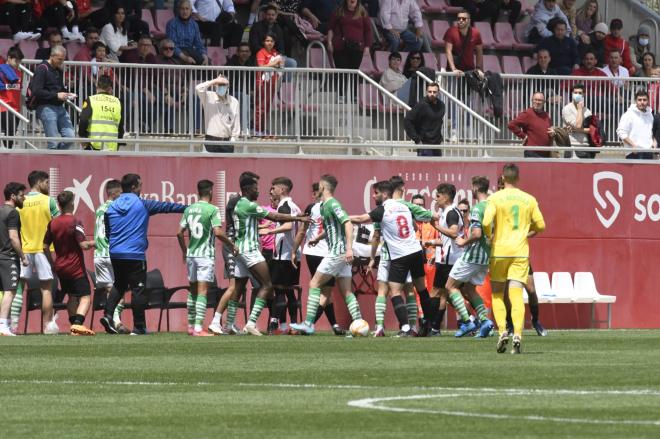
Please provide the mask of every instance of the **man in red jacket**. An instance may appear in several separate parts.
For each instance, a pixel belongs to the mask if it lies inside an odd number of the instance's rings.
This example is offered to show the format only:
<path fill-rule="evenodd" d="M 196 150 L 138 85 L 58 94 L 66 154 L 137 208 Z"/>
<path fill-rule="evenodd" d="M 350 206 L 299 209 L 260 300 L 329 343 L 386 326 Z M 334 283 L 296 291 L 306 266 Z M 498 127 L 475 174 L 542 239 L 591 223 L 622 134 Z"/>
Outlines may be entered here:
<path fill-rule="evenodd" d="M 630 76 L 634 76 L 635 68 L 631 61 L 630 54 L 630 45 L 625 39 L 621 38 L 621 32 L 623 24 L 621 19 L 615 18 L 610 22 L 610 33 L 604 38 L 605 59 L 608 60 L 610 52 L 615 51 L 619 52 L 622 57 L 622 64 L 629 72 Z"/>
<path fill-rule="evenodd" d="M 552 146 L 552 139 L 555 134 L 549 114 L 544 110 L 545 100 L 545 95 L 541 92 L 535 92 L 532 97 L 532 103 L 531 107 L 523 111 L 514 119 L 509 122 L 508 129 L 519 138 L 523 140 L 523 146 Z M 550 157 L 550 151 L 540 151 L 524 150 L 524 157 L 539 158 L 546 158 Z"/>

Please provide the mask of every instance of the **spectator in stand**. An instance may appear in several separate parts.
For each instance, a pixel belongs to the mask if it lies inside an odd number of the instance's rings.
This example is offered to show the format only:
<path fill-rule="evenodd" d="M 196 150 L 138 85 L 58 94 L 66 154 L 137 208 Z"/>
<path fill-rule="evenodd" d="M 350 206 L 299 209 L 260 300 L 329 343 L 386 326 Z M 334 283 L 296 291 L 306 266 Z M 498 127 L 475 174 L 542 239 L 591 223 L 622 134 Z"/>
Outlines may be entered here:
<path fill-rule="evenodd" d="M 388 58 L 388 69 L 383 74 L 379 83 L 388 91 L 395 94 L 403 85 L 408 79 L 402 74 L 400 69 L 401 63 L 401 55 L 397 52 L 391 52 Z"/>
<path fill-rule="evenodd" d="M 301 15 L 312 24 L 313 28 L 325 35 L 329 29 L 328 24 L 334 11 L 338 7 L 341 2 L 337 0 L 302 0 Z"/>
<path fill-rule="evenodd" d="M 44 23 L 45 27 L 54 27 L 60 30 L 64 39 L 69 40 L 76 40 L 84 42 L 84 36 L 79 32 L 78 21 L 78 8 L 75 0 L 34 0 L 40 2 L 43 12 L 41 16 Z"/>
<path fill-rule="evenodd" d="M 584 37 L 588 37 L 597 24 L 601 22 L 601 19 L 599 11 L 598 0 L 587 0 L 582 7 L 577 10 L 576 17 L 576 25 L 577 27 L 575 35 L 582 41 L 588 45 L 589 41 L 584 41 Z"/>
<path fill-rule="evenodd" d="M 128 40 L 137 41 L 140 36 L 150 34 L 149 25 L 141 19 L 142 15 L 143 0 L 106 0 L 102 8 L 91 13 L 88 20 L 96 27 L 101 29 L 107 24 L 113 22 L 114 17 L 116 10 L 120 7 L 124 9 L 125 17 L 125 26 L 128 31 Z"/>
<path fill-rule="evenodd" d="M 72 60 L 77 61 L 91 61 L 93 57 L 93 47 L 100 39 L 100 35 L 98 29 L 94 27 L 88 27 L 85 33 L 85 45 L 81 47 Z"/>
<path fill-rule="evenodd" d="M 639 70 L 635 72 L 634 77 L 652 77 L 657 66 L 656 63 L 656 59 L 654 53 L 648 52 L 643 55 L 642 60 L 642 66 Z"/>
<path fill-rule="evenodd" d="M 540 0 L 535 6 L 531 18 L 529 26 L 527 29 L 525 34 L 529 43 L 533 44 L 537 44 L 542 38 L 546 38 L 552 36 L 552 31 L 547 27 L 550 20 L 554 18 L 560 18 L 564 23 L 568 23 L 568 19 L 558 6 L 556 0 Z M 571 35 L 573 30 L 567 25 L 567 35 Z"/>
<path fill-rule="evenodd" d="M 461 10 L 457 15 L 456 25 L 449 28 L 446 32 L 443 38 L 445 42 L 445 52 L 447 59 L 447 70 L 453 72 L 462 73 L 465 71 L 476 69 L 483 72 L 483 43 L 479 31 L 471 26 L 471 20 L 469 12 L 465 10 Z"/>
<path fill-rule="evenodd" d="M 546 75 L 550 76 L 559 74 L 556 68 L 551 66 L 551 57 L 550 53 L 547 49 L 541 48 L 537 50 L 536 55 L 537 63 L 531 67 L 526 71 L 526 74 L 533 75 Z"/>
<path fill-rule="evenodd" d="M 327 47 L 334 60 L 335 67 L 339 69 L 359 69 L 364 55 L 369 56 L 371 46 L 373 42 L 371 20 L 365 8 L 359 4 L 358 0 L 344 0 L 339 8 L 332 14 L 329 26 Z M 347 85 L 342 83 L 338 87 L 340 103 L 347 92 L 349 96 L 355 96 L 357 91 L 357 81 L 352 81 L 352 90 L 346 90 Z M 347 79 L 345 74 L 339 74 L 340 79 Z"/>
<path fill-rule="evenodd" d="M 623 146 L 640 150 L 640 152 L 629 153 L 626 157 L 628 159 L 656 159 L 656 153 L 651 151 L 658 148 L 656 140 L 653 136 L 653 128 L 654 118 L 648 105 L 649 101 L 648 93 L 644 90 L 640 90 L 635 93 L 635 101 L 623 115 L 620 120 L 617 130 L 617 134 L 623 143 Z"/>
<path fill-rule="evenodd" d="M 622 55 L 622 64 L 629 72 L 634 74 L 635 69 L 631 61 L 630 48 L 628 42 L 621 37 L 621 31 L 623 27 L 623 24 L 621 19 L 616 18 L 611 21 L 610 26 L 610 33 L 604 38 L 605 54 L 605 58 L 609 59 L 610 52 L 617 51 Z"/>
<path fill-rule="evenodd" d="M 66 58 L 66 49 L 62 46 L 54 46 L 51 51 L 50 58 L 45 62 L 38 65 L 31 81 L 31 86 L 35 102 L 37 119 L 41 121 L 46 137 L 56 137 L 60 135 L 64 138 L 71 138 L 75 135 L 69 114 L 64 106 L 65 102 L 76 97 L 75 94 L 67 92 L 63 80 L 63 64 Z M 47 141 L 48 149 L 69 149 L 73 144 L 69 142 L 61 142 Z"/>
<path fill-rule="evenodd" d="M 47 35 L 48 47 L 44 47 L 38 48 L 34 56 L 35 59 L 40 60 L 47 60 L 50 56 L 51 48 L 57 46 L 63 46 L 63 39 L 62 35 L 60 31 L 56 29 L 52 29 Z"/>
<path fill-rule="evenodd" d="M 572 29 L 573 33 L 572 37 L 577 39 L 577 30 L 576 19 L 577 11 L 575 5 L 577 0 L 559 0 L 559 8 L 564 14 L 567 18 L 567 23 L 569 28 Z"/>
<path fill-rule="evenodd" d="M 393 52 L 401 50 L 406 51 L 412 51 L 421 50 L 423 42 L 423 23 L 421 11 L 416 0 L 381 0 L 379 16 L 385 37 L 389 45 L 389 51 Z M 414 31 L 409 29 L 409 22 L 413 22 Z M 403 41 L 403 48 L 400 47 Z"/>
<path fill-rule="evenodd" d="M 598 23 L 590 34 L 583 34 L 579 40 L 578 49 L 580 59 L 584 57 L 584 54 L 588 51 L 593 52 L 596 56 L 598 66 L 604 66 L 607 61 L 605 54 L 605 48 L 604 41 L 608 31 L 608 26 L 604 23 Z"/>
<path fill-rule="evenodd" d="M 146 34 L 139 39 L 137 46 L 137 50 L 130 50 L 123 53 L 120 59 L 122 63 L 147 64 L 158 64 L 157 59 L 154 52 L 154 48 L 151 37 Z"/>
<path fill-rule="evenodd" d="M 137 69 L 133 71 L 133 75 L 132 86 L 141 90 L 138 100 L 141 115 L 140 120 L 142 132 L 154 132 L 156 128 L 156 121 L 164 110 L 163 104 L 164 96 L 161 88 L 163 84 L 157 84 L 156 77 L 156 70 L 151 68 L 146 67 L 143 69 Z M 153 65 L 159 63 L 154 53 L 152 39 L 146 35 L 141 37 L 138 43 L 137 50 L 126 51 L 121 59 L 122 63 Z"/>
<path fill-rule="evenodd" d="M 182 64 L 181 59 L 174 57 L 175 46 L 173 41 L 167 38 L 161 40 L 158 46 L 157 64 L 178 65 Z"/>
<path fill-rule="evenodd" d="M 405 83 L 398 89 L 397 96 L 403 101 L 409 104 L 412 108 L 416 103 L 424 98 L 426 89 L 426 84 L 422 79 L 421 81 L 415 72 L 419 71 L 431 79 L 435 76 L 434 70 L 425 66 L 425 60 L 421 51 L 414 51 L 409 53 L 405 63 L 403 74 L 407 79 Z"/>
<path fill-rule="evenodd" d="M 463 8 L 469 12 L 472 18 L 476 21 L 490 21 L 493 26 L 502 10 L 508 10 L 509 22 L 513 27 L 517 22 L 520 15 L 522 5 L 519 0 L 491 0 L 487 1 L 479 0 L 452 0 L 451 5 Z"/>
<path fill-rule="evenodd" d="M 629 38 L 630 54 L 631 62 L 636 71 L 642 67 L 642 59 L 645 54 L 650 52 L 650 39 L 651 31 L 649 25 L 641 24 L 638 29 L 637 34 Z"/>
<path fill-rule="evenodd" d="M 0 0 L 0 16 L 3 18 L 0 21 L 9 25 L 12 35 L 12 39 L 14 43 L 24 40 L 37 40 L 41 37 L 41 33 L 37 32 L 37 20 L 35 16 L 34 8 L 32 2 L 27 0 Z"/>
<path fill-rule="evenodd" d="M 197 23 L 200 31 L 203 36 L 210 39 L 210 46 L 220 46 L 220 40 L 222 39 L 224 48 L 236 46 L 240 43 L 243 31 L 242 27 L 236 20 L 235 15 L 236 11 L 232 0 L 191 0 L 193 17 Z"/>
<path fill-rule="evenodd" d="M 445 111 L 445 105 L 439 98 L 439 85 L 436 83 L 428 83 L 426 89 L 427 95 L 425 99 L 418 102 L 406 115 L 404 121 L 404 128 L 407 136 L 417 145 L 440 145 L 443 141 L 442 128 Z M 421 148 L 417 150 L 417 156 L 442 156 L 442 150 L 438 149 L 423 149 Z"/>
<path fill-rule="evenodd" d="M 268 3 L 277 7 L 278 11 L 277 22 L 284 31 L 285 45 L 286 51 L 283 53 L 287 56 L 293 56 L 292 51 L 295 41 L 298 40 L 304 49 L 307 45 L 307 39 L 296 23 L 300 18 L 299 14 L 301 13 L 302 7 L 301 0 L 269 0 Z"/>
<path fill-rule="evenodd" d="M 531 107 L 525 110 L 514 119 L 509 122 L 508 129 L 517 137 L 523 140 L 523 146 L 552 146 L 552 141 L 555 134 L 549 114 L 544 110 L 545 102 L 545 95 L 541 92 L 535 92 L 532 97 L 532 103 Z M 529 158 L 549 158 L 551 155 L 550 151 L 542 151 L 524 150 L 524 157 Z"/>
<path fill-rule="evenodd" d="M 18 112 L 21 113 L 21 99 L 22 81 L 23 75 L 19 68 L 24 57 L 23 53 L 18 46 L 13 46 L 8 51 L 6 64 L 0 65 L 0 99 Z M 11 138 L 15 135 L 17 120 L 4 106 L 0 106 L 0 130 L 4 135 L 3 141 L 5 148 L 12 149 L 13 145 Z"/>
<path fill-rule="evenodd" d="M 96 82 L 96 78 L 105 75 L 109 77 L 114 81 L 114 71 L 109 67 L 95 65 L 99 63 L 108 63 L 117 62 L 107 58 L 107 47 L 101 42 L 97 40 L 92 49 L 93 57 L 91 61 L 91 66 L 88 71 L 95 79 L 91 83 L 92 87 Z M 88 95 L 93 93 L 87 92 Z"/>
<path fill-rule="evenodd" d="M 239 106 L 241 113 L 241 126 L 246 133 L 250 129 L 249 122 L 252 105 L 251 98 L 254 94 L 255 76 L 253 71 L 241 70 L 243 71 L 229 71 L 228 76 L 231 94 L 239 100 Z M 239 44 L 237 51 L 229 60 L 227 66 L 248 67 L 256 67 L 255 59 L 252 55 L 249 44 L 245 42 Z"/>
<path fill-rule="evenodd" d="M 564 125 L 569 128 L 569 135 L 571 146 L 584 148 L 589 146 L 588 136 L 589 132 L 589 127 L 585 128 L 585 120 L 592 115 L 591 111 L 586 107 L 584 94 L 585 90 L 584 84 L 579 83 L 572 86 L 571 95 L 571 102 L 562 108 L 562 118 Z M 584 151 L 578 151 L 575 155 L 580 158 L 594 158 L 595 153 Z"/>
<path fill-rule="evenodd" d="M 197 65 L 209 65 L 209 60 L 207 54 L 206 48 L 202 42 L 199 27 L 195 21 L 191 19 L 192 15 L 192 9 L 190 0 L 181 0 L 178 5 L 178 16 L 176 16 L 167 23 L 166 30 L 167 37 L 175 43 L 175 55 L 182 60 L 184 64 Z"/>
<path fill-rule="evenodd" d="M 621 65 L 621 55 L 616 51 L 611 51 L 608 64 L 604 67 L 600 68 L 608 77 L 629 78 L 629 73 L 627 69 Z M 617 80 L 613 80 L 611 83 L 613 87 L 615 87 L 619 93 L 618 97 L 621 99 L 623 97 L 620 93 L 626 83 L 625 81 Z"/>
<path fill-rule="evenodd" d="M 579 61 L 577 45 L 575 40 L 567 36 L 567 26 L 565 22 L 558 18 L 553 18 L 548 24 L 548 28 L 552 29 L 553 35 L 549 37 L 543 38 L 537 47 L 537 51 L 543 49 L 548 51 L 551 59 L 550 66 L 556 69 L 560 75 L 568 75 L 573 70 L 579 67 Z"/>
<path fill-rule="evenodd" d="M 253 24 L 250 31 L 249 38 L 250 50 L 255 54 L 262 49 L 263 39 L 269 34 L 275 38 L 275 50 L 280 54 L 287 53 L 291 49 L 286 45 L 284 29 L 278 23 L 278 10 L 277 6 L 269 4 L 264 9 L 264 19 Z M 288 57 L 284 57 L 284 67 L 290 68 L 298 66 L 296 60 L 287 56 Z"/>
<path fill-rule="evenodd" d="M 582 59 L 582 65 L 571 73 L 572 76 L 604 77 L 608 76 L 603 71 L 596 67 L 597 62 L 596 55 L 592 52 L 587 50 Z M 608 84 L 604 81 L 589 81 L 585 90 L 590 97 L 602 96 Z"/>
<path fill-rule="evenodd" d="M 559 92 L 559 87 L 557 81 L 550 81 L 543 79 L 533 79 L 525 82 L 523 95 L 529 95 L 536 91 L 542 91 L 547 98 L 548 104 L 556 104 L 561 103 L 562 97 Z M 555 68 L 551 66 L 551 56 L 547 49 L 539 49 L 536 54 L 537 63 L 528 69 L 525 74 L 543 76 L 554 76 L 559 74 Z"/>
<path fill-rule="evenodd" d="M 185 72 L 184 70 L 176 69 L 158 69 L 158 83 L 160 84 L 162 91 L 164 106 L 163 118 L 166 131 L 174 128 L 176 121 L 175 115 L 178 110 L 187 99 L 187 90 L 182 87 L 183 83 L 181 79 Z M 174 65 L 181 65 L 182 61 L 174 56 L 174 44 L 172 40 L 165 38 L 159 44 L 159 54 L 157 57 L 157 64 Z"/>
<path fill-rule="evenodd" d="M 266 71 L 257 72 L 256 85 L 255 108 L 255 136 L 264 136 L 267 129 L 267 119 L 270 112 L 270 108 L 275 95 L 279 74 L 278 72 Z M 262 67 L 267 67 L 282 68 L 284 65 L 284 59 L 280 55 L 275 48 L 275 35 L 269 34 L 264 37 L 261 49 L 256 53 L 257 66 Z"/>
<path fill-rule="evenodd" d="M 128 24 L 126 21 L 126 15 L 124 7 L 120 5 L 113 10 L 111 21 L 102 27 L 100 39 L 109 49 L 108 57 L 116 61 L 126 52 L 134 51 L 137 47 L 137 43 L 128 40 Z"/>
<path fill-rule="evenodd" d="M 240 136 L 239 105 L 238 100 L 229 94 L 229 80 L 220 74 L 217 78 L 197 85 L 195 89 L 197 95 L 200 99 L 204 110 L 205 128 L 205 140 L 210 141 L 234 141 Z M 223 153 L 234 153 L 234 145 L 205 145 L 206 152 Z"/>

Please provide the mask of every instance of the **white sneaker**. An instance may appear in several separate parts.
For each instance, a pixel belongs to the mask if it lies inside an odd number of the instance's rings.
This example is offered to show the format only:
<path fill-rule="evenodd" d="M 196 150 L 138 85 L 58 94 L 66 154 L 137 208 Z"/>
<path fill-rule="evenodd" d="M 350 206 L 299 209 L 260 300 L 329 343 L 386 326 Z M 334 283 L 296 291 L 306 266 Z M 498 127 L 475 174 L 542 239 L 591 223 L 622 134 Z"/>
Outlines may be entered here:
<path fill-rule="evenodd" d="M 213 334 L 216 335 L 226 335 L 226 332 L 225 332 L 220 324 L 216 324 L 212 323 L 212 324 L 208 326 L 208 331 Z"/>
<path fill-rule="evenodd" d="M 37 32 L 29 32 L 27 33 L 31 35 L 28 39 L 30 40 L 34 40 L 35 41 L 40 39 L 41 37 L 41 33 Z"/>
<path fill-rule="evenodd" d="M 71 32 L 66 29 L 63 29 L 62 32 L 62 36 L 64 40 L 76 40 L 77 38 L 76 34 L 75 34 Z"/>
<path fill-rule="evenodd" d="M 224 332 L 230 335 L 242 335 L 242 333 L 239 328 L 235 325 L 232 325 L 232 326 L 228 328 L 224 328 Z"/>
<path fill-rule="evenodd" d="M 49 322 L 46 326 L 44 330 L 44 334 L 51 335 L 55 335 L 59 334 L 59 328 L 55 320 L 57 319 L 53 319 L 53 320 Z"/>
<path fill-rule="evenodd" d="M 257 336 L 261 336 L 262 335 L 258 329 L 257 330 L 256 324 L 252 322 L 248 322 L 244 327 L 243 329 L 243 333 L 246 334 Z"/>
<path fill-rule="evenodd" d="M 31 39 L 32 35 L 32 33 L 28 32 L 18 32 L 12 36 L 12 39 L 14 43 L 16 43 L 20 41 L 25 40 Z"/>
<path fill-rule="evenodd" d="M 85 42 L 85 38 L 84 37 L 81 33 L 77 32 L 74 32 L 70 34 L 71 36 L 71 40 L 73 41 L 77 40 L 80 42 Z"/>
<path fill-rule="evenodd" d="M 1 328 L 0 326 L 0 335 L 3 336 L 16 336 L 16 335 L 10 328 L 6 326 L 2 326 Z"/>

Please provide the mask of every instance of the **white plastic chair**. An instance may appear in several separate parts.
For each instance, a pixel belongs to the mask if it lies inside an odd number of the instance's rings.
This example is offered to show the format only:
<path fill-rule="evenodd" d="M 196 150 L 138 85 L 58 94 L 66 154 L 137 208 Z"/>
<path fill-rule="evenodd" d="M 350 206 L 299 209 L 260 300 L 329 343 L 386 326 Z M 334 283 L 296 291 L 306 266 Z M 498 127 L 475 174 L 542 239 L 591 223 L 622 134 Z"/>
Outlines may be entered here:
<path fill-rule="evenodd" d="M 593 274 L 590 272 L 575 272 L 575 290 L 578 295 L 589 299 L 589 303 L 591 303 L 591 324 L 598 323 L 607 323 L 607 327 L 611 328 L 611 305 L 616 302 L 616 296 L 610 295 L 603 295 L 598 292 Z M 596 320 L 595 315 L 595 304 L 607 304 L 607 320 Z"/>
<path fill-rule="evenodd" d="M 533 275 L 536 291 L 540 301 L 541 297 L 546 298 L 551 298 L 555 296 L 555 294 L 552 290 L 548 273 L 544 272 L 534 272 Z"/>
<path fill-rule="evenodd" d="M 567 272 L 554 272 L 552 276 L 552 290 L 556 295 L 552 302 L 553 303 L 575 303 L 575 292 L 571 273 Z"/>

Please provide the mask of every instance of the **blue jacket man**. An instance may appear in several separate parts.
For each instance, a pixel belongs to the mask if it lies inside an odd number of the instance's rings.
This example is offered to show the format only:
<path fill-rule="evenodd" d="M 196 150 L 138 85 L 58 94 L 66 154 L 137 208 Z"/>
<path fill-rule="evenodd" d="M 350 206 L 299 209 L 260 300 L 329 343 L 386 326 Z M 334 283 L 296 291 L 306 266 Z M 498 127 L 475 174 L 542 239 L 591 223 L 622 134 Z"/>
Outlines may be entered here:
<path fill-rule="evenodd" d="M 122 193 L 109 207 L 104 218 L 106 235 L 109 241 L 110 256 L 114 273 L 114 287 L 106 303 L 105 314 L 100 321 L 108 333 L 117 334 L 113 319 L 114 310 L 126 291 L 131 290 L 134 326 L 132 334 L 137 335 L 146 334 L 145 310 L 148 299 L 145 294 L 146 282 L 146 250 L 148 246 L 147 236 L 149 216 L 160 213 L 182 213 L 187 206 L 182 204 L 139 199 L 142 184 L 139 174 L 127 174 L 121 179 Z"/>

